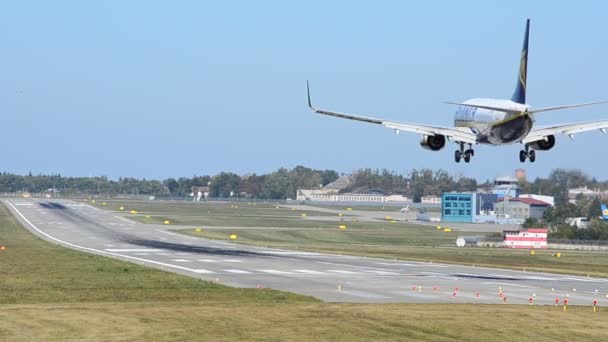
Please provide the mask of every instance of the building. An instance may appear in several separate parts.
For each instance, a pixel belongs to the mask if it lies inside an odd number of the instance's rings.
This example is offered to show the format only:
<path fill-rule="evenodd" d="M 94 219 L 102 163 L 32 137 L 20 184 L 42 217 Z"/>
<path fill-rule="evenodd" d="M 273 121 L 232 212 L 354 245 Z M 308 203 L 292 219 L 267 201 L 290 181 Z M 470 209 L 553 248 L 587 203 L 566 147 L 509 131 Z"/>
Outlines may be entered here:
<path fill-rule="evenodd" d="M 494 188 L 492 189 L 492 193 L 495 194 L 500 198 L 504 198 L 505 196 L 512 197 L 519 197 L 520 192 L 518 179 L 513 177 L 497 177 L 494 182 Z"/>
<path fill-rule="evenodd" d="M 442 211 L 441 218 L 442 222 L 473 222 L 473 217 L 476 215 L 475 210 L 477 202 L 476 193 L 461 193 L 451 192 L 442 194 Z"/>
<path fill-rule="evenodd" d="M 506 248 L 518 248 L 535 249 L 540 248 L 542 249 L 547 248 L 547 237 L 548 229 L 527 229 L 529 230 L 517 231 L 503 231 L 504 237 L 503 243 Z"/>
<path fill-rule="evenodd" d="M 298 201 L 336 202 L 359 203 L 408 203 L 412 201 L 409 198 L 401 195 L 387 195 L 380 193 L 338 193 L 338 191 L 334 189 L 315 189 L 311 190 L 305 189 L 298 189 L 296 199 Z"/>
<path fill-rule="evenodd" d="M 421 203 L 424 204 L 434 204 L 439 205 L 443 202 L 442 201 L 441 197 L 435 196 L 425 196 L 421 197 Z"/>
<path fill-rule="evenodd" d="M 602 191 L 599 189 L 589 189 L 586 185 L 585 187 L 575 188 L 568 190 L 568 198 L 571 203 L 575 203 L 577 198 L 582 197 L 582 198 L 593 199 L 597 198 L 600 199 L 608 199 L 608 191 Z"/>
<path fill-rule="evenodd" d="M 494 204 L 494 210 L 497 216 L 513 219 L 524 219 L 533 218 L 540 219 L 543 217 L 545 209 L 550 205 L 548 203 L 531 198 L 499 198 L 497 203 Z"/>
<path fill-rule="evenodd" d="M 202 197 L 206 200 L 209 196 L 210 191 L 210 187 L 208 186 L 192 186 L 191 190 L 190 197 L 193 197 L 193 201 L 200 201 Z"/>
<path fill-rule="evenodd" d="M 546 203 L 550 205 L 550 206 L 554 206 L 555 204 L 555 199 L 553 196 L 549 196 L 532 194 L 522 194 L 518 197 L 521 198 L 530 198 L 538 200 Z"/>
<path fill-rule="evenodd" d="M 490 194 L 471 192 L 462 193 L 454 192 L 443 193 L 441 201 L 441 220 L 444 222 L 468 222 L 474 223 L 492 222 L 496 218 L 489 213 L 493 210 L 493 205 L 497 200 L 498 196 L 494 194 Z"/>

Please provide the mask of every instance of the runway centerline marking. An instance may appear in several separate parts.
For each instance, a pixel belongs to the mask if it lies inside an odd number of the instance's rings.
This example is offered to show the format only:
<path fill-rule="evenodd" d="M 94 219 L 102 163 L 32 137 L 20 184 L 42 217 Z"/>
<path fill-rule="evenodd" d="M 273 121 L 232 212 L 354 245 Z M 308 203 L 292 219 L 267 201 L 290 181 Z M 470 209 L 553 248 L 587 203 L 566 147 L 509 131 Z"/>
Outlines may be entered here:
<path fill-rule="evenodd" d="M 296 272 L 304 274 L 321 275 L 325 274 L 324 272 L 312 270 L 293 270 Z"/>
<path fill-rule="evenodd" d="M 93 252 L 104 255 L 109 255 L 127 259 L 136 260 L 144 263 L 148 263 L 186 271 L 200 274 L 209 273 L 215 273 L 207 270 L 193 269 L 177 265 L 157 261 L 128 255 L 105 251 L 103 250 L 82 246 L 59 239 L 41 230 L 28 219 L 14 206 L 12 202 L 5 200 L 5 201 L 21 219 L 38 233 L 49 239 L 64 245 L 77 249 Z"/>
<path fill-rule="evenodd" d="M 361 274 L 361 272 L 352 271 L 344 270 L 328 270 L 327 272 L 337 273 L 342 274 Z"/>
<path fill-rule="evenodd" d="M 282 275 L 292 275 L 295 273 L 287 271 L 274 270 L 270 269 L 271 270 L 260 270 L 258 271 L 271 274 Z"/>

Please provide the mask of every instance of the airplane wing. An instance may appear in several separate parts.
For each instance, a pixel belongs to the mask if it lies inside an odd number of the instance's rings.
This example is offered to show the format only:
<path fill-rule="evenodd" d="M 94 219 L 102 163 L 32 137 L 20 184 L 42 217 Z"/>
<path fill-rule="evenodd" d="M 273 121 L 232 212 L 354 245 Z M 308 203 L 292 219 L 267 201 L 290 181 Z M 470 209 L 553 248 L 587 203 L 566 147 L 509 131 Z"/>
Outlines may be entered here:
<path fill-rule="evenodd" d="M 568 135 L 573 140 L 574 135 L 580 133 L 596 130 L 600 130 L 602 133 L 606 133 L 608 129 L 608 120 L 601 121 L 596 121 L 583 123 L 567 124 L 558 125 L 534 129 L 530 132 L 526 138 L 521 141 L 525 144 L 545 139 L 548 136 L 558 134 Z"/>
<path fill-rule="evenodd" d="M 346 119 L 354 120 L 368 123 L 381 125 L 388 128 L 394 129 L 397 133 L 403 131 L 422 134 L 423 135 L 442 135 L 451 140 L 454 141 L 473 144 L 477 144 L 477 136 L 465 128 L 460 129 L 456 128 L 451 128 L 419 124 L 403 123 L 374 118 L 324 110 L 315 108 L 311 103 L 310 94 L 307 82 L 308 96 L 308 105 L 315 113 Z"/>

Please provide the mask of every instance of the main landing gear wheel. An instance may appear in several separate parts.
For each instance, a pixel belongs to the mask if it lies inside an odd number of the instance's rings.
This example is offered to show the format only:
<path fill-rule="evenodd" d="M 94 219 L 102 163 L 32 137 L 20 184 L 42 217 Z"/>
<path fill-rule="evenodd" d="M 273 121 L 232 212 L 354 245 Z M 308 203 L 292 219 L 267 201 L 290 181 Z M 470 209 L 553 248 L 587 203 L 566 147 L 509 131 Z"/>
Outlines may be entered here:
<path fill-rule="evenodd" d="M 536 159 L 536 153 L 534 150 L 530 150 L 526 145 L 526 149 L 525 150 L 521 150 L 519 154 L 519 158 L 520 162 L 524 163 L 527 160 L 525 159 L 529 159 L 531 163 L 534 163 Z"/>
<path fill-rule="evenodd" d="M 531 163 L 534 163 L 536 159 L 536 154 L 534 150 L 530 150 L 532 151 L 529 151 L 528 156 Z"/>
<path fill-rule="evenodd" d="M 525 162 L 527 157 L 527 153 L 523 150 L 521 150 L 519 154 L 519 158 L 520 162 L 524 163 Z"/>
<path fill-rule="evenodd" d="M 474 150 L 470 147 L 473 145 L 469 144 L 469 149 L 465 150 L 465 146 L 464 143 L 460 143 L 460 149 L 455 151 L 455 162 L 458 163 L 463 159 L 464 159 L 465 163 L 469 163 L 471 159 L 474 155 Z"/>
<path fill-rule="evenodd" d="M 464 155 L 464 159 L 465 163 L 469 163 L 473 154 L 470 152 L 473 150 L 467 150 Z"/>

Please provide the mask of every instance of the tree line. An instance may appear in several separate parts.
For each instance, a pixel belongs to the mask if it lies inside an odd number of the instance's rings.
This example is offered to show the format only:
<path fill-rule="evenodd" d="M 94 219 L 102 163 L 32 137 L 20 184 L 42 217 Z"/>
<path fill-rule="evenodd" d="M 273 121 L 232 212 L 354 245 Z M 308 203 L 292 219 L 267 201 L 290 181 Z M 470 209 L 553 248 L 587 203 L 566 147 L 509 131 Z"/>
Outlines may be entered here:
<path fill-rule="evenodd" d="M 341 175 L 333 170 L 318 170 L 301 166 L 297 166 L 291 169 L 284 168 L 265 174 L 238 175 L 230 172 L 222 172 L 216 175 L 209 175 L 151 180 L 128 177 L 121 177 L 115 180 L 103 176 L 95 177 L 65 177 L 57 174 L 49 175 L 18 175 L 4 172 L 0 174 L 0 192 L 28 191 L 37 193 L 55 190 L 62 194 L 118 195 L 122 194 L 185 197 L 190 195 L 193 186 L 203 187 L 208 186 L 211 197 L 247 197 L 265 199 L 278 199 L 295 198 L 297 189 L 318 189 L 338 179 Z M 416 169 L 403 173 L 382 169 L 360 169 L 354 171 L 350 177 L 350 184 L 341 192 L 364 192 L 375 191 L 387 194 L 401 194 L 417 200 L 424 196 L 438 196 L 447 191 L 475 191 L 479 189 L 490 190 L 494 183 L 489 180 L 482 183 L 472 178 L 449 174 L 446 170 Z M 608 182 L 592 178 L 577 170 L 556 169 L 546 178 L 539 177 L 532 181 L 520 180 L 521 192 L 555 196 L 557 205 L 556 210 L 568 207 L 568 188 L 586 186 L 592 189 L 608 189 Z M 590 217 L 590 210 L 595 210 L 593 205 L 586 203 L 578 206 L 577 212 Z"/>

